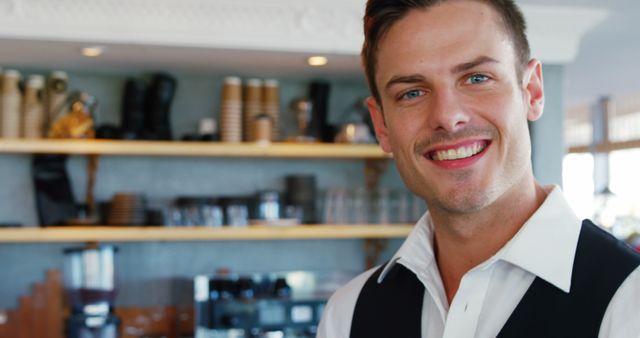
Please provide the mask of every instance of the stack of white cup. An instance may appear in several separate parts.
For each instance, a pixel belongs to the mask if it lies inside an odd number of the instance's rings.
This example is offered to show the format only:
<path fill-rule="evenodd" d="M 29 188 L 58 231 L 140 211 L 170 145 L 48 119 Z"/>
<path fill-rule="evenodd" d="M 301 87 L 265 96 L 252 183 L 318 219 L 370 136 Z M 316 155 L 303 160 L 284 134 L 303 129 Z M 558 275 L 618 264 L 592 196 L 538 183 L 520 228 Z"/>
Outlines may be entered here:
<path fill-rule="evenodd" d="M 20 138 L 21 122 L 21 106 L 22 96 L 19 88 L 20 74 L 17 70 L 7 70 L 3 73 L 2 86 L 0 97 L 2 104 L 0 124 L 1 125 L 0 134 L 2 138 Z"/>
<path fill-rule="evenodd" d="M 264 81 L 263 94 L 263 113 L 267 115 L 271 118 L 272 128 L 272 132 L 271 141 L 279 140 L 280 136 L 279 123 L 280 106 L 279 87 L 279 82 L 275 79 L 268 79 Z"/>
<path fill-rule="evenodd" d="M 46 120 L 44 105 L 43 100 L 43 95 L 45 80 L 42 75 L 31 75 L 28 78 L 25 90 L 23 110 L 23 137 L 33 139 L 43 138 Z"/>
<path fill-rule="evenodd" d="M 242 85 L 240 77 L 225 77 L 222 92 L 221 108 L 220 117 L 221 121 L 220 125 L 221 141 L 224 142 L 242 142 L 243 138 L 242 103 Z"/>
<path fill-rule="evenodd" d="M 244 140 L 252 142 L 256 141 L 255 128 L 256 118 L 263 113 L 262 100 L 262 80 L 253 78 L 247 80 L 244 94 Z"/>

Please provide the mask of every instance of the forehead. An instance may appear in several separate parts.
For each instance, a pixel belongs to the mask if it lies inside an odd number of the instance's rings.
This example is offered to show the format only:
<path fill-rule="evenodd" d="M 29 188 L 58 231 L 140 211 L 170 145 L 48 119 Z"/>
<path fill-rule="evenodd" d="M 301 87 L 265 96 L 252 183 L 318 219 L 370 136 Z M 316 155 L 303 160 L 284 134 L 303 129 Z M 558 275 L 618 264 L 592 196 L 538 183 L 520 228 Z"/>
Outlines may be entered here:
<path fill-rule="evenodd" d="M 514 63 L 515 56 L 513 46 L 509 37 L 506 33 L 499 16 L 495 10 L 487 4 L 477 1 L 449 1 L 424 9 L 415 9 L 410 11 L 401 19 L 394 23 L 380 41 L 377 53 L 377 73 L 383 76 L 389 66 L 393 66 L 394 71 L 402 71 L 404 67 L 408 71 L 416 71 L 415 67 L 424 67 L 436 69 L 440 67 L 451 66 L 472 60 L 480 56 L 489 56 L 503 63 Z M 379 76 L 375 77 L 381 80 Z"/>

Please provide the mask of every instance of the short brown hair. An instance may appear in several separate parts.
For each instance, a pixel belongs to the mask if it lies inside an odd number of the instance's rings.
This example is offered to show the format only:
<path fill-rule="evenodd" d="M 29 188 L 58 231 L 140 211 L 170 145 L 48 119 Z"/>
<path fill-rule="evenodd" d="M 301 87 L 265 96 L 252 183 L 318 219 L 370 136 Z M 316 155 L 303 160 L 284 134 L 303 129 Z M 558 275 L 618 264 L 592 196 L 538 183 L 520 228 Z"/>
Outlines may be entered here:
<path fill-rule="evenodd" d="M 394 23 L 406 16 L 408 12 L 414 9 L 425 9 L 451 0 L 368 0 L 366 7 L 364 19 L 364 42 L 361 54 L 363 64 L 371 93 L 380 104 L 380 95 L 375 81 L 377 48 L 381 39 Z M 519 65 L 516 69 L 518 76 L 522 76 L 522 72 L 530 58 L 530 49 L 526 34 L 526 24 L 523 14 L 513 0 L 474 0 L 485 3 L 495 9 L 501 19 L 507 33 L 511 38 Z"/>

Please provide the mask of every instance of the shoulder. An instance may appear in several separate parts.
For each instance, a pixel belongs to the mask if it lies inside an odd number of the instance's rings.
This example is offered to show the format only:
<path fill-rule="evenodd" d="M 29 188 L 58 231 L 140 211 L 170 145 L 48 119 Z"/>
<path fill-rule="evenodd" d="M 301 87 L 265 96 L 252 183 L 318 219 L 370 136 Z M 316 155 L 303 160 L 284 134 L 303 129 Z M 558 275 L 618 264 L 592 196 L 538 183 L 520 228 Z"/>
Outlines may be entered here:
<path fill-rule="evenodd" d="M 319 326 L 317 338 L 340 338 L 349 336 L 353 314 L 358 297 L 363 286 L 371 276 L 381 266 L 377 266 L 359 275 L 342 287 L 337 290 L 330 298 L 323 312 L 322 318 Z"/>
<path fill-rule="evenodd" d="M 627 277 L 618 289 L 608 306 L 600 328 L 599 337 L 640 337 L 640 309 L 637 302 L 640 298 L 640 267 L 638 267 Z"/>
<path fill-rule="evenodd" d="M 616 238 L 608 232 L 597 226 L 588 220 L 584 220 L 576 251 L 576 258 L 574 264 L 574 270 L 591 271 L 592 275 L 606 273 L 612 278 L 615 274 L 621 283 L 631 272 L 637 268 L 640 263 L 640 254 L 632 250 L 630 246 Z"/>

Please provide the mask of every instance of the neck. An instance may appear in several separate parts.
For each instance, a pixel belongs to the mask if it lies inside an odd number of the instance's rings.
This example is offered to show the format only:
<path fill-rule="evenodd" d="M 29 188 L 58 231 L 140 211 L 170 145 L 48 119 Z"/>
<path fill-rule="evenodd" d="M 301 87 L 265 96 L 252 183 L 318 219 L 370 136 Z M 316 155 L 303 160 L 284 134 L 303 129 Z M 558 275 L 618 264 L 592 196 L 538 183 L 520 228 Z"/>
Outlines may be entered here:
<path fill-rule="evenodd" d="M 518 231 L 543 202 L 546 197 L 544 190 L 532 179 L 528 188 L 505 194 L 490 205 L 474 213 L 456 214 L 434 210 L 430 213 L 434 223 L 434 243 L 436 258 L 449 303 L 451 302 L 465 273 L 490 258 L 502 248 Z"/>

